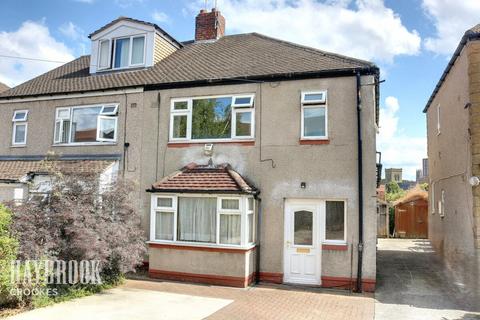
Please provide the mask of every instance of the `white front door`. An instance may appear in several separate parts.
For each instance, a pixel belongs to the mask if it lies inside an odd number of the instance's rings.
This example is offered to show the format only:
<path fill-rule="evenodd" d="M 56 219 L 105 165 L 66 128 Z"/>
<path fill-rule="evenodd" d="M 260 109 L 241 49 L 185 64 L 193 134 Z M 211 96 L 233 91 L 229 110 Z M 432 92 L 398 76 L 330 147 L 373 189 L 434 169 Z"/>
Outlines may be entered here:
<path fill-rule="evenodd" d="M 285 236 L 284 259 L 284 282 L 290 283 L 321 285 L 321 258 L 320 225 L 320 205 L 314 201 L 302 200 L 286 200 L 285 205 Z"/>

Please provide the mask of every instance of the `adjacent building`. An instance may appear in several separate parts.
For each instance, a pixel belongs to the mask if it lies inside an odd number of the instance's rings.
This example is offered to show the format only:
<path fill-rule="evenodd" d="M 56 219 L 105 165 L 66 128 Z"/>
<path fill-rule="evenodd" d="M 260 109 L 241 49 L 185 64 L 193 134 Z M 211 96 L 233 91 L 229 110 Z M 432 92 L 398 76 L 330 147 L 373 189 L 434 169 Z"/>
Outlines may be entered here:
<path fill-rule="evenodd" d="M 428 140 L 428 173 L 430 182 L 429 193 L 429 237 L 437 251 L 441 252 L 446 261 L 452 268 L 452 272 L 458 276 L 460 282 L 470 289 L 470 294 L 477 294 L 479 299 L 480 277 L 480 188 L 477 181 L 480 174 L 480 31 L 480 24 L 466 31 L 423 111 L 426 113 Z"/>
<path fill-rule="evenodd" d="M 114 20 L 90 35 L 93 52 L 0 94 L 0 136 L 7 137 L 0 142 L 0 179 L 3 197 L 21 199 L 33 195 L 35 185 L 42 186 L 38 164 L 50 151 L 58 155 L 61 165 L 78 170 L 95 170 L 108 181 L 118 175 L 136 182 L 138 186 L 131 199 L 142 214 L 142 226 L 149 238 L 149 274 L 154 277 L 245 287 L 256 279 L 271 282 L 349 288 L 354 284 L 368 291 L 374 290 L 376 270 L 376 158 L 375 139 L 379 116 L 378 68 L 372 63 L 268 37 L 257 33 L 225 35 L 225 20 L 218 10 L 200 12 L 196 19 L 195 41 L 179 42 L 156 24 L 123 17 Z"/>
<path fill-rule="evenodd" d="M 403 181 L 402 176 L 402 172 L 403 172 L 402 168 L 386 168 L 385 171 L 385 175 L 386 183 L 393 182 L 401 183 Z"/>
<path fill-rule="evenodd" d="M 1 81 L 0 83 L 0 93 L 9 89 L 9 87 L 3 83 Z"/>

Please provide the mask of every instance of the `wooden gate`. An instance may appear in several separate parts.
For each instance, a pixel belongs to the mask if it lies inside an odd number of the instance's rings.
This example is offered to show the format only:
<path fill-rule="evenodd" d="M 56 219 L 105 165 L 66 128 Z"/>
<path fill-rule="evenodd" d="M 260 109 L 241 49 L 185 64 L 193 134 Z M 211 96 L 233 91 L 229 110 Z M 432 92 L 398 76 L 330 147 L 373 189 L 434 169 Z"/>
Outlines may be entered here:
<path fill-rule="evenodd" d="M 398 204 L 395 207 L 395 232 L 397 237 L 406 238 L 419 238 L 424 239 L 428 238 L 428 201 L 424 199 L 417 199 L 419 198 Z"/>

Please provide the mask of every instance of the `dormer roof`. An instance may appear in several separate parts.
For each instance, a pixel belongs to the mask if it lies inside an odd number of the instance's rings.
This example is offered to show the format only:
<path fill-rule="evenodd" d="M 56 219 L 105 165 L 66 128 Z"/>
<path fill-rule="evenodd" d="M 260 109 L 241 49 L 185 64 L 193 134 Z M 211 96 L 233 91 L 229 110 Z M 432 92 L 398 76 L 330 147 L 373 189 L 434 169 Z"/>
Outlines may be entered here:
<path fill-rule="evenodd" d="M 156 24 L 154 23 L 144 21 L 128 17 L 121 16 L 107 24 L 88 35 L 90 39 L 96 35 L 110 28 L 116 24 L 122 22 L 122 21 L 126 21 L 147 26 L 154 27 L 156 31 L 163 35 L 176 45 L 180 47 L 184 46 L 183 45 L 182 43 L 178 41 L 173 37 Z"/>

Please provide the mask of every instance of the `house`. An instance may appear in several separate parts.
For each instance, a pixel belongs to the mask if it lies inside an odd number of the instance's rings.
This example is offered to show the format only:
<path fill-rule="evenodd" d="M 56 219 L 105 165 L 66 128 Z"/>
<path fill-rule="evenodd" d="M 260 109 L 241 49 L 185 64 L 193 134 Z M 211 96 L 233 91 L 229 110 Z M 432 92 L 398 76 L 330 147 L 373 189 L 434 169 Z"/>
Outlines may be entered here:
<path fill-rule="evenodd" d="M 120 17 L 90 34 L 92 52 L 45 74 L 0 94 L 1 137 L 10 137 L 0 142 L 0 165 L 16 167 L 25 161 L 38 161 L 48 152 L 53 151 L 66 166 L 71 161 L 110 162 L 106 170 L 136 182 L 138 186 L 131 198 L 142 214 L 142 226 L 149 237 L 149 274 L 153 277 L 245 287 L 255 280 L 283 283 L 349 288 L 354 284 L 361 290 L 373 291 L 375 285 L 376 243 L 376 156 L 375 143 L 379 114 L 379 69 L 372 63 L 295 44 L 255 33 L 225 35 L 225 20 L 218 10 L 201 10 L 196 19 L 195 41 L 179 42 L 156 24 L 124 17 Z M 23 181 L 16 176 L 9 182 L 13 191 Z"/>
<path fill-rule="evenodd" d="M 436 250 L 441 253 L 445 260 L 459 277 L 459 282 L 466 285 L 475 284 L 477 291 L 480 283 L 480 188 L 478 183 L 480 174 L 479 139 L 480 135 L 480 70 L 477 66 L 480 62 L 480 24 L 466 31 L 434 90 L 423 111 L 426 115 L 428 142 L 429 204 L 429 237 Z"/>
<path fill-rule="evenodd" d="M 393 205 L 395 212 L 395 236 L 400 238 L 423 239 L 428 238 L 428 193 L 419 188 L 415 188 L 407 192 L 405 196 L 396 201 Z"/>

